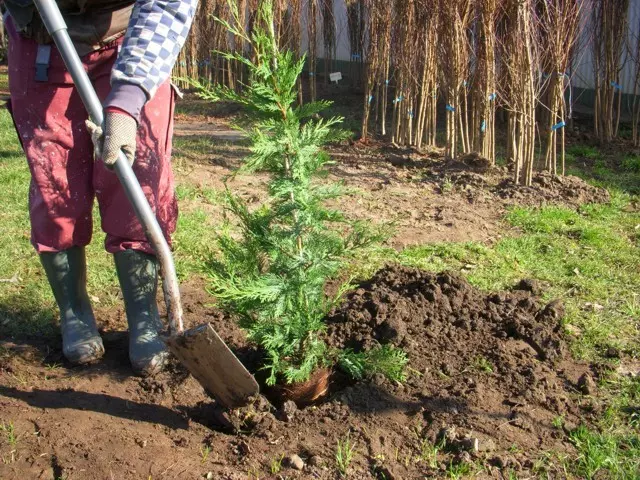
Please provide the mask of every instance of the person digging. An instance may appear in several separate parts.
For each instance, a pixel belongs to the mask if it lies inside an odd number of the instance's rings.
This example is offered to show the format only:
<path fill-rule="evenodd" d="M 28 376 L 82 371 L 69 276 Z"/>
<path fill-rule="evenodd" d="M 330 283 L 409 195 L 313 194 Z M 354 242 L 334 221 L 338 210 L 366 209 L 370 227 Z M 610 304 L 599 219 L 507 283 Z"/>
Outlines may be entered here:
<path fill-rule="evenodd" d="M 8 60 L 10 99 L 9 108 L 30 168 L 29 210 L 31 223 L 31 241 L 39 256 L 59 309 L 64 356 L 73 364 L 83 364 L 100 359 L 105 352 L 87 292 L 85 248 L 91 240 L 93 201 L 98 200 L 107 251 L 113 254 L 124 301 L 129 331 L 129 357 L 135 373 L 146 376 L 156 374 L 165 366 L 168 354 L 159 333 L 163 327 L 156 302 L 158 268 L 154 253 L 112 168 L 120 150 L 124 151 L 168 241 L 175 230 L 178 212 L 170 163 L 175 93 L 169 80 L 171 70 L 188 34 L 198 0 L 57 0 L 71 37 L 104 108 L 105 120 L 101 127 L 88 121 L 86 111 L 60 56 L 31 0 L 4 0 L 4 22 L 9 37 Z"/>

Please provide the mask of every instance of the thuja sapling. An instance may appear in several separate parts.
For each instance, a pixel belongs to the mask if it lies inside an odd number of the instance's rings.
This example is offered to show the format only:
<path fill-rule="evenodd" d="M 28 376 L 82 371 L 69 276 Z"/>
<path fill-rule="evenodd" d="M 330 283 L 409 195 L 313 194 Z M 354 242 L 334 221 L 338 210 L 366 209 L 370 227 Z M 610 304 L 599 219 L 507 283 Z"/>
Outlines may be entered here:
<path fill-rule="evenodd" d="M 325 341 L 325 318 L 350 286 L 347 281 L 333 297 L 326 294 L 325 285 L 328 280 L 338 278 L 356 254 L 381 242 L 388 233 L 368 223 L 350 221 L 338 210 L 327 206 L 327 201 L 342 195 L 342 185 L 335 183 L 319 183 L 314 180 L 325 174 L 330 158 L 322 147 L 328 143 L 346 139 L 349 135 L 336 127 L 343 121 L 340 117 L 321 118 L 320 114 L 331 104 L 327 100 L 298 105 L 298 81 L 306 59 L 296 59 L 294 52 L 280 49 L 275 33 L 271 1 L 262 1 L 254 31 L 246 35 L 234 2 L 229 1 L 235 22 L 220 21 L 235 35 L 251 46 L 251 58 L 246 57 L 241 53 L 219 53 L 246 66 L 250 80 L 239 90 L 192 80 L 201 97 L 212 101 L 225 100 L 242 105 L 244 114 L 238 125 L 250 139 L 250 153 L 238 170 L 244 173 L 265 172 L 269 174 L 267 202 L 252 211 L 244 201 L 226 188 L 226 206 L 230 218 L 217 236 L 220 254 L 211 272 L 212 292 L 222 308 L 238 317 L 250 340 L 261 346 L 266 355 L 267 384 L 306 382 L 316 369 L 340 365 L 356 379 L 379 372 L 394 380 L 402 381 L 407 360 L 404 352 L 391 346 L 381 346 L 369 351 L 357 352 L 330 349 Z"/>

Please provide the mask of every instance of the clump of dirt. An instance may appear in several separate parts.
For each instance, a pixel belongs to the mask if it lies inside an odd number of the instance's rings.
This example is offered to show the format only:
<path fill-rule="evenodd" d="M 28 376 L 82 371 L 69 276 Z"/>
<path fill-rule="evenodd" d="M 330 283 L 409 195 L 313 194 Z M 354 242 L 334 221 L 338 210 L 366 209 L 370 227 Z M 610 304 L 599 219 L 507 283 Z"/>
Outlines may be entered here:
<path fill-rule="evenodd" d="M 329 330 L 329 337 L 333 346 L 356 349 L 371 348 L 378 343 L 392 343 L 407 350 L 410 355 L 420 354 L 419 368 L 432 364 L 435 357 L 448 365 L 448 369 L 462 369 L 470 360 L 469 355 L 488 354 L 496 349 L 490 339 L 502 342 L 506 339 L 521 340 L 533 348 L 540 359 L 554 361 L 564 357 L 564 348 L 559 321 L 564 315 L 562 304 L 557 301 L 541 307 L 537 298 L 532 295 L 530 282 L 520 282 L 514 291 L 487 295 L 472 286 L 461 277 L 447 273 L 435 274 L 414 269 L 394 266 L 382 270 L 348 297 L 346 304 L 333 316 Z M 424 343 L 419 338 L 435 341 L 442 347 L 434 349 L 430 341 L 429 352 L 425 352 Z M 474 349 L 470 342 L 471 337 L 477 337 L 482 348 Z M 447 351 L 457 352 L 450 362 L 443 354 Z"/>
<path fill-rule="evenodd" d="M 436 445 L 445 434 L 453 461 L 464 451 L 483 456 L 489 465 L 511 465 L 526 470 L 530 468 L 537 452 L 546 449 L 569 450 L 553 421 L 562 415 L 566 425 L 575 425 L 586 414 L 571 397 L 576 396 L 578 379 L 589 369 L 586 365 L 576 365 L 569 360 L 560 324 L 564 312 L 561 302 L 555 301 L 545 305 L 532 292 L 539 293 L 539 287 L 534 281 L 521 281 L 512 291 L 487 294 L 473 287 L 461 277 L 447 273 L 435 274 L 414 269 L 394 266 L 383 269 L 353 292 L 331 318 L 328 334 L 332 346 L 357 350 L 373 347 L 380 343 L 391 343 L 406 350 L 410 360 L 411 373 L 406 385 L 395 385 L 377 377 L 369 384 L 360 384 L 349 388 L 342 398 L 352 411 L 392 411 L 400 405 L 421 426 L 419 437 Z M 520 445 L 528 453 L 519 456 L 507 453 L 513 445 Z M 398 478 L 412 478 L 411 469 L 398 468 Z"/>
<path fill-rule="evenodd" d="M 536 205 L 552 203 L 568 204 L 577 206 L 589 203 L 608 203 L 610 199 L 609 192 L 605 189 L 590 185 L 580 178 L 573 176 L 560 176 L 545 172 L 541 172 L 534 175 L 531 187 L 514 185 L 512 179 L 506 179 L 499 183 L 492 191 L 501 198 L 520 205 Z"/>
<path fill-rule="evenodd" d="M 490 160 L 475 152 L 465 154 L 461 155 L 455 159 L 449 159 L 446 163 L 448 169 L 459 170 L 469 170 L 480 173 L 488 172 L 494 168 Z"/>

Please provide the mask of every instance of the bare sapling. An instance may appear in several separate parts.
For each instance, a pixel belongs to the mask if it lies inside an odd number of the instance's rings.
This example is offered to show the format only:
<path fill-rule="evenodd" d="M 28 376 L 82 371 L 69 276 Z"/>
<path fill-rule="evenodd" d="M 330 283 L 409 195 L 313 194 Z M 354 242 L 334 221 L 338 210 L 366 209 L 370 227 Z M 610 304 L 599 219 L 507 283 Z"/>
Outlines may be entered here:
<path fill-rule="evenodd" d="M 468 30 L 472 17 L 473 9 L 471 0 L 453 0 L 441 3 L 440 10 L 439 37 L 441 64 L 441 82 L 446 103 L 446 142 L 445 153 L 447 157 L 453 158 L 457 155 L 459 145 L 464 153 L 470 151 L 470 141 L 468 123 L 468 94 L 470 58 L 471 47 L 468 36 Z"/>
<path fill-rule="evenodd" d="M 505 71 L 502 94 L 508 113 L 508 153 L 513 164 L 513 179 L 516 184 L 531 185 L 535 158 L 536 124 L 536 109 L 540 95 L 539 65 L 539 51 L 537 41 L 538 28 L 534 22 L 534 0 L 506 0 L 504 24 L 505 30 L 501 52 L 503 59 L 502 65 Z"/>
<path fill-rule="evenodd" d="M 498 11 L 497 0 L 477 0 L 476 11 L 475 66 L 473 82 L 473 94 L 472 140 L 473 150 L 490 160 L 491 164 L 495 164 L 495 115 L 497 102 L 496 71 L 496 26 Z"/>
<path fill-rule="evenodd" d="M 620 73 L 624 66 L 623 59 L 623 50 L 626 44 L 628 25 L 629 0 L 595 0 L 592 10 L 592 26 L 594 34 L 592 43 L 594 64 L 594 74 L 596 94 L 595 102 L 594 123 L 595 132 L 601 142 L 610 142 L 617 136 L 620 122 L 622 93 L 622 87 L 620 83 Z"/>
<path fill-rule="evenodd" d="M 570 82 L 568 70 L 572 55 L 573 49 L 578 39 L 581 10 L 584 2 L 578 0 L 549 0 L 540 6 L 539 12 L 543 47 L 542 70 L 545 92 L 543 107 L 544 114 L 541 120 L 546 119 L 541 129 L 545 134 L 546 139 L 545 162 L 545 169 L 554 174 L 558 174 L 558 153 L 560 156 L 560 172 L 563 176 L 566 170 L 565 159 L 565 128 L 569 113 L 566 103 L 565 94 Z"/>
<path fill-rule="evenodd" d="M 328 84 L 330 72 L 334 71 L 335 65 L 337 45 L 336 30 L 336 21 L 334 9 L 334 0 L 321 0 L 322 30 L 324 53 L 324 73 L 325 83 Z"/>

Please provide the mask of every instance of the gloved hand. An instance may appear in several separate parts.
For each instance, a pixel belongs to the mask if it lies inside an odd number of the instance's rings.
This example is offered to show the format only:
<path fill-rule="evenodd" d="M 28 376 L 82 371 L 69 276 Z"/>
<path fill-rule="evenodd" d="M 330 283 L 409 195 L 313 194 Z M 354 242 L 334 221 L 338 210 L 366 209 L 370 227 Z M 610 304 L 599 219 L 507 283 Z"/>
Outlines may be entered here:
<path fill-rule="evenodd" d="M 108 168 L 113 168 L 121 149 L 124 152 L 130 164 L 133 165 L 136 148 L 136 144 L 137 122 L 133 117 L 123 112 L 106 110 L 105 114 L 104 127 L 98 126 L 90 120 L 86 120 L 86 125 L 90 133 L 94 146 L 94 154 L 96 159 L 101 159 Z"/>

